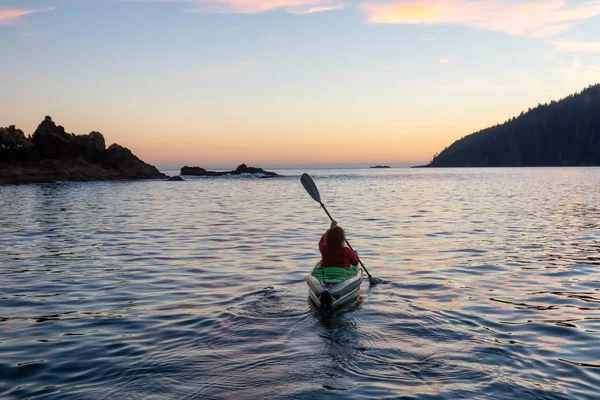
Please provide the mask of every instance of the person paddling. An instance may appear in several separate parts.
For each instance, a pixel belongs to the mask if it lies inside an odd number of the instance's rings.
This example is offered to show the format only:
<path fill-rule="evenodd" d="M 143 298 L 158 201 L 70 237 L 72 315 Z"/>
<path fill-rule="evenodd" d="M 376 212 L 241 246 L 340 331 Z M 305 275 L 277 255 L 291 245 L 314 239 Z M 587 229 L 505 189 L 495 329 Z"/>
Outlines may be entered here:
<path fill-rule="evenodd" d="M 345 246 L 345 233 L 342 227 L 338 226 L 336 221 L 332 221 L 330 227 L 322 237 L 319 243 L 319 247 L 322 257 L 321 268 L 330 267 L 342 267 L 350 270 L 351 265 L 356 266 L 360 261 L 356 252 Z"/>

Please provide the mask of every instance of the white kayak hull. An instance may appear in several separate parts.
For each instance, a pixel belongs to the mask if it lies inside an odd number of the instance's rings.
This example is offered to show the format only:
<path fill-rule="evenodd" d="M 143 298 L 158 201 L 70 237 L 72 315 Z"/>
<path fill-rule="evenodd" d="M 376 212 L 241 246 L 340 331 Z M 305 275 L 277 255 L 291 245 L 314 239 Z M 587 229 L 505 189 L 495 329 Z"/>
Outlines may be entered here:
<path fill-rule="evenodd" d="M 359 297 L 361 284 L 363 280 L 363 272 L 359 267 L 357 274 L 350 278 L 338 283 L 326 283 L 322 282 L 311 274 L 308 274 L 306 281 L 309 288 L 309 298 L 317 307 L 322 308 L 322 305 L 320 300 L 323 292 L 327 291 L 332 297 L 332 302 L 331 309 L 335 308 L 345 304 L 348 304 L 354 301 Z M 320 262 L 316 264 L 319 266 Z"/>

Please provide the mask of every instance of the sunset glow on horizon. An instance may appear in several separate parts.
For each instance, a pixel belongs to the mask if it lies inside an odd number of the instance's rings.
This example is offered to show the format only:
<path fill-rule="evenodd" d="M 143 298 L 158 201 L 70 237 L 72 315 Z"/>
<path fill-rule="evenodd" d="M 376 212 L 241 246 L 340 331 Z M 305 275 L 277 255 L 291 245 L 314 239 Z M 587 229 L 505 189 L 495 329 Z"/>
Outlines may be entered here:
<path fill-rule="evenodd" d="M 385 163 L 395 165 L 421 164 L 462 136 L 504 121 L 530 107 L 561 98 L 600 81 L 600 1 L 526 0 L 368 1 L 350 2 L 338 0 L 220 0 L 162 1 L 0 0 L 0 45 L 3 50 L 1 84 L 4 94 L 0 103 L 0 126 L 15 125 L 29 135 L 48 114 L 69 132 L 81 134 L 96 130 L 104 134 L 107 145 L 116 142 L 129 148 L 144 161 L 160 165 L 234 166 L 242 162 L 254 165 L 353 164 Z"/>

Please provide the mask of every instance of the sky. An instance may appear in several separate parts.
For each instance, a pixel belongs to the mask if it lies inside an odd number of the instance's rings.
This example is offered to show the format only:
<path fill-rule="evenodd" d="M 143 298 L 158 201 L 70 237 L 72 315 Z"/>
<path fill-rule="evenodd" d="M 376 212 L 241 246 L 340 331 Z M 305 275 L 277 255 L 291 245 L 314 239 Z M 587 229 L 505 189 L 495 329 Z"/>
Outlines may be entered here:
<path fill-rule="evenodd" d="M 524 0 L 145 0 L 0 0 L 0 126 L 15 125 L 30 135 L 47 114 L 72 133 L 102 132 L 108 144 L 115 142 L 127 147 L 145 161 L 158 165 L 196 165 L 206 167 L 234 167 L 243 162 L 254 166 L 349 165 L 387 164 L 394 166 L 421 164 L 462 136 L 504 121 L 530 107 L 564 97 L 600 81 L 600 1 Z"/>

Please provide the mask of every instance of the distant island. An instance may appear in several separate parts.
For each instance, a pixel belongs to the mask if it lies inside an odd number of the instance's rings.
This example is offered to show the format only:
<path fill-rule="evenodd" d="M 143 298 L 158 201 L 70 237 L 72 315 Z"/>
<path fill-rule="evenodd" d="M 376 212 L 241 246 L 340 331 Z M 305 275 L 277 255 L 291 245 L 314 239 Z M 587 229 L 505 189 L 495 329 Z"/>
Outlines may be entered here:
<path fill-rule="evenodd" d="M 128 149 L 117 144 L 113 144 L 106 149 L 104 136 L 97 131 L 86 135 L 78 135 L 67 133 L 63 127 L 54 123 L 50 117 L 46 116 L 31 137 L 26 137 L 22 131 L 13 125 L 6 128 L 0 128 L 0 184 L 39 183 L 62 181 L 80 181 L 167 178 L 167 176 L 159 172 L 157 168 L 142 161 Z"/>
<path fill-rule="evenodd" d="M 377 166 L 372 166 L 368 168 L 376 169 L 380 169 L 391 168 L 390 166 L 384 165 L 375 165 Z"/>
<path fill-rule="evenodd" d="M 548 104 L 541 104 L 503 123 L 466 136 L 458 140 L 438 154 L 434 155 L 429 164 L 420 167 L 500 167 L 523 166 L 600 166 L 600 83 L 591 86 L 576 94 L 571 95 L 559 101 L 552 101 Z"/>
<path fill-rule="evenodd" d="M 195 166 L 195 167 L 184 166 L 181 170 L 181 175 L 202 176 L 221 176 L 230 175 L 253 174 L 258 174 L 262 175 L 262 178 L 268 178 L 278 176 L 275 172 L 266 171 L 261 168 L 253 167 L 246 166 L 246 164 L 240 164 L 235 170 L 229 171 L 210 171 L 200 167 Z"/>

